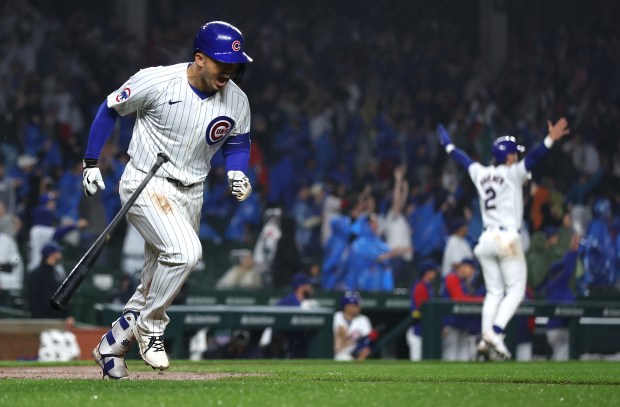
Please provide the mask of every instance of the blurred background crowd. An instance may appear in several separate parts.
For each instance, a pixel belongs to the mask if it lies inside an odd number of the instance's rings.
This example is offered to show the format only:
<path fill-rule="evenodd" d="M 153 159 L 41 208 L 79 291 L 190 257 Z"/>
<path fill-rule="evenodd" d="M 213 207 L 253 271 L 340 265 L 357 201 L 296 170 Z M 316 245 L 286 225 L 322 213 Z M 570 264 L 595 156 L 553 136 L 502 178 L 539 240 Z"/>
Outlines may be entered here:
<path fill-rule="evenodd" d="M 576 272 L 568 284 L 577 297 L 619 299 L 620 242 L 620 30 L 617 24 L 618 6 L 612 2 L 551 1 L 497 2 L 507 19 L 501 65 L 485 59 L 485 41 L 481 37 L 481 3 L 448 1 L 418 2 L 335 1 L 255 2 L 246 5 L 163 0 L 149 1 L 146 15 L 124 15 L 122 2 L 42 1 L 0 1 L 0 286 L 4 292 L 28 291 L 29 274 L 68 246 L 83 252 L 119 210 L 118 182 L 127 160 L 133 117 L 121 118 L 99 161 L 107 188 L 101 193 L 86 199 L 82 192 L 82 159 L 92 119 L 103 99 L 141 68 L 191 60 L 194 31 L 206 21 L 218 19 L 229 21 L 244 32 L 247 53 L 254 58 L 241 86 L 249 98 L 252 111 L 252 151 L 250 176 L 255 193 L 240 205 L 228 194 L 222 156 L 215 156 L 205 191 L 200 236 L 211 253 L 232 247 L 230 269 L 206 270 L 216 276 L 218 288 L 286 288 L 298 271 L 306 272 L 318 289 L 333 290 L 388 291 L 410 289 L 428 259 L 442 265 L 443 276 L 470 254 L 482 227 L 476 192 L 466 175 L 438 147 L 434 128 L 442 121 L 451 132 L 456 144 L 485 165 L 491 161 L 491 143 L 500 135 L 511 134 L 529 150 L 546 136 L 547 121 L 567 117 L 572 133 L 537 167 L 527 188 L 523 238 L 528 250 L 529 284 L 535 296 L 544 298 L 550 266 L 570 252 L 574 234 L 579 238 Z M 141 266 L 140 236 L 123 227 L 115 237 L 125 242 L 121 265 L 128 285 Z M 61 279 L 63 261 L 54 259 L 53 266 Z"/>

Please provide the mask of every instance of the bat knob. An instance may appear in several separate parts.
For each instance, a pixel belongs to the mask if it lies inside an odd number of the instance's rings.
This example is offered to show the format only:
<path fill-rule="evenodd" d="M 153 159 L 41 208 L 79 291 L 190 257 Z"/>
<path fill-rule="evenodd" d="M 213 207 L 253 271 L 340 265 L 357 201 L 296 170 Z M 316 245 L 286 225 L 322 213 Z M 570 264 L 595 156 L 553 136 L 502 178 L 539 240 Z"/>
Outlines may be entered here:
<path fill-rule="evenodd" d="M 157 158 L 159 163 L 161 164 L 165 163 L 169 161 L 169 156 L 166 154 L 162 152 L 161 152 L 157 154 Z"/>
<path fill-rule="evenodd" d="M 53 298 L 51 298 L 49 303 L 52 308 L 59 311 L 63 309 L 63 304 Z"/>

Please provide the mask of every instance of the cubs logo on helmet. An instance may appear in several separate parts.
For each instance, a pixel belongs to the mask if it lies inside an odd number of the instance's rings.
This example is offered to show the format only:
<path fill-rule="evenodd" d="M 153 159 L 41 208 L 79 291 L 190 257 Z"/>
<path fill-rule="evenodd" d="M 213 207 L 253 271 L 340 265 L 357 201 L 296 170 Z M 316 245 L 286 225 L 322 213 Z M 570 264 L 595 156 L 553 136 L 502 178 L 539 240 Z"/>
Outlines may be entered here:
<path fill-rule="evenodd" d="M 197 31 L 194 42 L 194 52 L 199 51 L 218 61 L 228 63 L 245 63 L 252 62 L 252 58 L 247 55 L 243 50 L 244 38 L 241 32 L 235 27 L 228 23 L 220 21 L 213 21 L 204 25 Z"/>
<path fill-rule="evenodd" d="M 508 155 L 515 153 L 524 152 L 525 148 L 522 146 L 517 144 L 515 137 L 511 136 L 503 136 L 496 139 L 492 147 L 492 153 L 494 157 L 495 163 L 499 165 L 505 163 Z"/>
<path fill-rule="evenodd" d="M 127 87 L 123 89 L 117 94 L 116 99 L 117 102 L 121 102 L 126 100 L 130 97 L 131 91 L 129 87 Z"/>
<path fill-rule="evenodd" d="M 212 120 L 209 124 L 207 128 L 206 135 L 206 140 L 209 145 L 215 144 L 221 141 L 229 134 L 235 123 L 233 119 L 229 117 L 225 116 L 219 116 Z"/>

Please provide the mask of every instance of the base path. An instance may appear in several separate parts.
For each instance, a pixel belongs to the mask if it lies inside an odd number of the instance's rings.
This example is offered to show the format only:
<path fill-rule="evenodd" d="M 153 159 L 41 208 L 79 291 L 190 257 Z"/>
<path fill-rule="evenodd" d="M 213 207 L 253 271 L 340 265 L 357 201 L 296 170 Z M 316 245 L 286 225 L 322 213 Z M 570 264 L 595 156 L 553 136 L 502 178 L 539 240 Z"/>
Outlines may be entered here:
<path fill-rule="evenodd" d="M 28 366 L 26 367 L 0 367 L 0 379 L 12 378 L 23 379 L 36 379 L 40 380 L 53 379 L 71 379 L 102 380 L 101 370 L 95 366 Z M 252 376 L 252 374 L 228 373 L 211 373 L 183 372 L 167 371 L 163 372 L 157 371 L 137 371 L 135 372 L 130 372 L 130 380 L 215 380 L 232 377 Z"/>

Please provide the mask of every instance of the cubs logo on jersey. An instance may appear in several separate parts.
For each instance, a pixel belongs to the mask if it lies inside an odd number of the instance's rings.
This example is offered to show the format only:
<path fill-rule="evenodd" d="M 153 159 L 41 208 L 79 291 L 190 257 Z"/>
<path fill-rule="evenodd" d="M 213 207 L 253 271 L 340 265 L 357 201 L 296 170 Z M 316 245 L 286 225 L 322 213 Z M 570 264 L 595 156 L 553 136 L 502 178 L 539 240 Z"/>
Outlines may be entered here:
<path fill-rule="evenodd" d="M 116 99 L 117 102 L 121 102 L 127 100 L 129 97 L 131 93 L 131 91 L 129 87 L 126 87 L 123 89 L 117 94 Z"/>
<path fill-rule="evenodd" d="M 209 124 L 207 128 L 206 135 L 206 140 L 209 145 L 215 144 L 223 140 L 229 133 L 234 126 L 235 122 L 232 118 L 225 116 L 219 116 L 212 120 Z"/>

